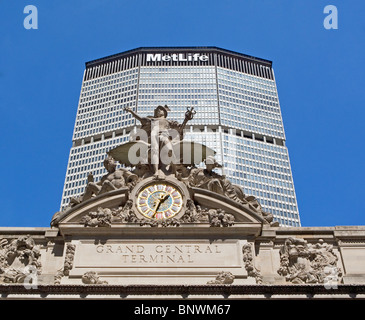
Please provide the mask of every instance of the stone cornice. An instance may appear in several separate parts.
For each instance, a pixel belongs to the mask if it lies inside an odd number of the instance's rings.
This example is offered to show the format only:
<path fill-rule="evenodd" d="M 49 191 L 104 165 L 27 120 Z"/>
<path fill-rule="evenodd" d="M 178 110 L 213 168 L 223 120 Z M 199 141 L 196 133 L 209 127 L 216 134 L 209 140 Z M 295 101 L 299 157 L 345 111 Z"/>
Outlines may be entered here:
<path fill-rule="evenodd" d="M 6 285 L 2 284 L 0 287 L 0 293 L 2 298 L 7 298 L 8 295 L 39 295 L 43 298 L 53 295 L 65 295 L 65 299 L 69 295 L 80 295 L 81 297 L 86 295 L 100 295 L 104 297 L 107 295 L 119 295 L 126 298 L 130 295 L 137 296 L 147 296 L 152 295 L 155 297 L 160 295 L 163 298 L 169 295 L 180 295 L 183 297 L 189 297 L 189 295 L 210 295 L 215 296 L 220 295 L 223 297 L 228 298 L 232 295 L 236 296 L 243 295 L 263 296 L 270 299 L 272 296 L 291 295 L 291 299 L 295 299 L 295 295 L 303 295 L 307 298 L 315 298 L 316 295 L 327 296 L 346 296 L 350 299 L 356 298 L 356 295 L 365 295 L 365 285 L 338 285 L 337 288 L 328 289 L 323 285 L 224 285 L 125 285 L 127 286 L 119 285 L 39 285 L 34 289 L 27 289 L 22 285 Z"/>

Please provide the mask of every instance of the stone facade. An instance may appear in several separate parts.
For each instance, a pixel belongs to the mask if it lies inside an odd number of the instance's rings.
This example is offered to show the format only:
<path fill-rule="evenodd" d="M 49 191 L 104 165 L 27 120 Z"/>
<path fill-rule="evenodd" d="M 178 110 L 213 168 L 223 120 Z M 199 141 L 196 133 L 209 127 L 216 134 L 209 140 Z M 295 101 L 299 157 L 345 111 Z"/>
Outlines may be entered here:
<path fill-rule="evenodd" d="M 285 297 L 306 298 L 365 298 L 365 227 L 357 226 L 306 228 L 288 228 L 246 223 L 237 223 L 228 227 L 213 227 L 208 223 L 182 223 L 178 226 L 141 226 L 137 223 L 113 224 L 109 227 L 86 227 L 80 222 L 52 228 L 0 228 L 1 249 L 0 290 L 2 299 L 44 298 L 61 297 L 69 299 L 95 295 L 100 298 L 121 298 L 120 293 L 125 298 L 138 296 L 145 297 L 187 296 L 206 298 L 216 297 L 227 298 L 280 298 Z"/>
<path fill-rule="evenodd" d="M 279 227 L 253 196 L 248 196 L 224 177 L 213 171 L 218 165 L 212 156 L 203 153 L 204 168 L 195 167 L 194 163 L 150 167 L 145 164 L 136 165 L 133 170 L 116 169 L 114 157 L 122 163 L 125 156 L 120 150 L 126 150 L 134 146 L 129 143 L 109 153 L 104 163 L 108 172 L 100 182 L 94 182 L 90 176 L 84 196 L 72 200 L 67 210 L 55 213 L 48 228 L 0 228 L 0 293 L 2 299 L 45 299 L 50 298 L 75 299 L 91 297 L 113 299 L 174 297 L 225 298 L 243 299 L 247 298 L 278 299 L 290 297 L 301 298 L 365 298 L 365 226 L 311 227 Z M 187 121 L 194 114 L 190 109 L 187 113 Z"/>

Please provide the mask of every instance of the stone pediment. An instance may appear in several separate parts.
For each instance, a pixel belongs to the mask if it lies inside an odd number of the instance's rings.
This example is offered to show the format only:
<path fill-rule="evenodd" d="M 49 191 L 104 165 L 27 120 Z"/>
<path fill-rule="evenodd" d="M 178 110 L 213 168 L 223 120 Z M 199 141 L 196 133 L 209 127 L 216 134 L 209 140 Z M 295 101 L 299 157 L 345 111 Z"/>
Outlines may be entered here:
<path fill-rule="evenodd" d="M 116 190 L 112 191 L 93 197 L 87 200 L 69 208 L 62 212 L 57 212 L 52 219 L 51 226 L 58 226 L 59 224 L 74 223 L 80 223 L 80 221 L 83 217 L 91 212 L 95 211 L 99 208 L 114 208 L 125 203 L 128 197 L 128 188 L 123 188 Z"/>
<path fill-rule="evenodd" d="M 236 222 L 251 223 L 260 223 L 264 224 L 268 222 L 260 215 L 248 204 L 242 204 L 237 202 L 222 195 L 213 192 L 208 190 L 197 188 L 192 188 L 193 193 L 195 201 L 203 206 L 213 208 L 219 208 L 230 214 L 234 216 Z"/>
<path fill-rule="evenodd" d="M 127 187 L 113 191 L 97 196 L 77 205 L 70 209 L 55 215 L 52 220 L 52 225 L 56 225 L 70 223 L 81 223 L 82 218 L 92 212 L 96 212 L 98 208 L 107 209 L 116 209 L 124 206 L 128 200 L 129 194 Z M 234 216 L 234 221 L 241 223 L 267 223 L 263 217 L 256 213 L 247 205 L 243 205 L 223 196 L 204 189 L 194 188 L 192 190 L 192 195 L 197 204 L 203 206 L 205 210 L 209 210 L 220 209 Z M 119 224 L 125 224 L 130 222 L 120 220 Z"/>
<path fill-rule="evenodd" d="M 52 218 L 51 226 L 59 228 L 62 234 L 105 234 L 138 233 L 142 228 L 145 233 L 146 227 L 154 233 L 167 232 L 175 234 L 186 233 L 188 229 L 203 229 L 203 233 L 232 233 L 259 234 L 263 224 L 268 224 L 264 217 L 257 212 L 249 203 L 243 204 L 211 191 L 200 188 L 188 188 L 184 183 L 173 177 L 166 177 L 160 181 L 151 177 L 139 181 L 131 190 L 125 187 L 98 195 L 74 205 L 64 212 L 59 212 Z M 173 186 L 182 197 L 181 210 L 171 218 L 157 220 L 144 215 L 139 206 L 140 195 L 148 188 L 154 190 L 161 187 L 166 189 Z M 164 231 L 160 228 L 150 228 L 153 227 L 162 227 Z"/>

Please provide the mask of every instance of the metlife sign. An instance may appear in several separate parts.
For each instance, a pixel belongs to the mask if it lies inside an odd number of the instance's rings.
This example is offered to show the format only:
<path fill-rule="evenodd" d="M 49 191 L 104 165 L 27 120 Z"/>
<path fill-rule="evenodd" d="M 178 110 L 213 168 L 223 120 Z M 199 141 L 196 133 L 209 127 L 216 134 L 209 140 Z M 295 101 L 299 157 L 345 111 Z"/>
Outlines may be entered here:
<path fill-rule="evenodd" d="M 200 61 L 205 62 L 209 60 L 209 57 L 206 55 L 198 53 L 179 53 L 169 54 L 171 55 L 158 53 L 154 54 L 148 53 L 146 58 L 147 62 L 167 62 L 171 61 L 182 62 L 195 62 Z"/>

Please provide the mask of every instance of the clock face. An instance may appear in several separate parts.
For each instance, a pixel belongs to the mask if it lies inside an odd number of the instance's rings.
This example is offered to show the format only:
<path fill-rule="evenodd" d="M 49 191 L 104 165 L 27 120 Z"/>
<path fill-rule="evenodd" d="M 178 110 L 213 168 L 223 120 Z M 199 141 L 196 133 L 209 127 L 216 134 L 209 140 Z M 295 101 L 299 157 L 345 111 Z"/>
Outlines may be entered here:
<path fill-rule="evenodd" d="M 137 197 L 137 207 L 140 213 L 147 218 L 159 220 L 171 218 L 175 216 L 180 212 L 183 205 L 183 201 L 181 193 L 174 187 L 168 184 L 164 183 L 155 183 L 157 184 L 152 184 L 146 187 L 140 191 Z"/>

